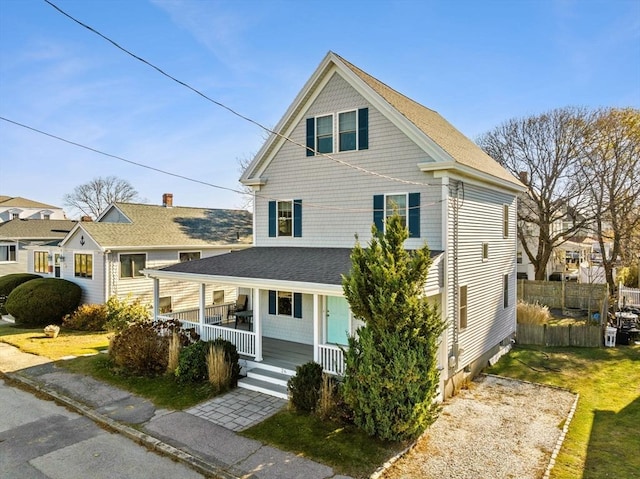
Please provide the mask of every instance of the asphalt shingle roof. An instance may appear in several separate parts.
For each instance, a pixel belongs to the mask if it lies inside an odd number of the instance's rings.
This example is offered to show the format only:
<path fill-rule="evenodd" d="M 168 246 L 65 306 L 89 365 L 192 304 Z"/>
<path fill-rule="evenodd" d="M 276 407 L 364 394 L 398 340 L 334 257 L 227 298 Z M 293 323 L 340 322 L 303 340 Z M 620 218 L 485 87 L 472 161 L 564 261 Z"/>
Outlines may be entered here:
<path fill-rule="evenodd" d="M 88 222 L 81 223 L 82 227 L 103 247 L 134 246 L 144 247 L 173 246 L 249 245 L 252 241 L 252 214 L 245 210 L 215 209 L 184 207 L 168 207 L 153 205 L 126 203 L 116 203 L 117 208 L 130 219 L 132 223 Z"/>
<path fill-rule="evenodd" d="M 243 250 L 206 258 L 200 260 L 181 263 L 166 267 L 162 271 L 253 279 L 264 279 L 335 285 L 342 284 L 341 275 L 346 275 L 351 271 L 350 248 L 277 247 L 254 247 Z M 432 251 L 430 256 L 434 257 L 442 252 Z"/>
<path fill-rule="evenodd" d="M 0 195 L 0 207 L 17 207 L 32 208 L 55 209 L 59 209 L 58 207 L 42 203 L 28 199 L 20 197 L 13 197 L 4 195 Z"/>
<path fill-rule="evenodd" d="M 0 237 L 12 239 L 63 239 L 73 228 L 77 222 L 70 220 L 58 220 L 26 219 L 16 219 L 0 223 Z"/>

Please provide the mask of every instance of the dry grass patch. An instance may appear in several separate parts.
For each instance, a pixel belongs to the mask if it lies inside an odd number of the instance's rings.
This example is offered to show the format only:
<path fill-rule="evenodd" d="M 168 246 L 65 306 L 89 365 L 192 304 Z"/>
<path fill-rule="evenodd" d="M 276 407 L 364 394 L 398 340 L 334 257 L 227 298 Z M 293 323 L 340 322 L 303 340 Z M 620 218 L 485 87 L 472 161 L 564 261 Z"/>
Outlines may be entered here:
<path fill-rule="evenodd" d="M 517 322 L 520 324 L 532 324 L 539 325 L 548 324 L 552 317 L 548 307 L 537 303 L 532 304 L 522 301 L 518 301 L 517 306 Z"/>

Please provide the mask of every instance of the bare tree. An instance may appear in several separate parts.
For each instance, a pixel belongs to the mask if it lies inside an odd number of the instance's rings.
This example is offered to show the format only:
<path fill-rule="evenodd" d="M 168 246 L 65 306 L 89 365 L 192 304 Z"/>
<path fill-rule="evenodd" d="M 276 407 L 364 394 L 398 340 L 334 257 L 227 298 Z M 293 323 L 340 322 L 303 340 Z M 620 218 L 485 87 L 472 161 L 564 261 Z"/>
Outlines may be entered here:
<path fill-rule="evenodd" d="M 534 267 L 536 280 L 545 280 L 546 268 L 554 249 L 574 237 L 589 221 L 584 200 L 585 186 L 579 174 L 583 138 L 589 114 L 585 109 L 571 108 L 561 108 L 536 116 L 510 120 L 480 137 L 478 143 L 485 151 L 521 180 L 529 189 L 519 202 L 518 213 L 518 236 L 525 253 Z"/>
<path fill-rule="evenodd" d="M 583 176 L 587 181 L 589 193 L 593 199 L 590 203 L 594 220 L 594 231 L 599 242 L 601 256 L 607 282 L 613 292 L 616 286 L 613 274 L 614 267 L 620 264 L 621 260 L 628 262 L 637 261 L 638 248 L 635 243 L 640 227 L 640 110 L 628 108 L 624 109 L 607 108 L 598 111 L 586 132 L 584 145 Z"/>
<path fill-rule="evenodd" d="M 114 202 L 126 202 L 138 199 L 139 195 L 135 189 L 128 181 L 113 176 L 109 176 L 104 178 L 100 177 L 95 178 L 84 184 L 75 187 L 72 193 L 64 195 L 63 200 L 65 205 L 80 211 L 82 215 L 96 219 L 104 210 L 109 205 Z"/>

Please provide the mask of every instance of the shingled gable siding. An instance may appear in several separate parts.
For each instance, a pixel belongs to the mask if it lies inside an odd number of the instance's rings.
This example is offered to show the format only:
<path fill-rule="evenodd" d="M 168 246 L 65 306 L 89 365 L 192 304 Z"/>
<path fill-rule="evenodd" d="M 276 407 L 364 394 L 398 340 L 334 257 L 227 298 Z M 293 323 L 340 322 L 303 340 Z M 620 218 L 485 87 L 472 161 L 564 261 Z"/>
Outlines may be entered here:
<path fill-rule="evenodd" d="M 307 157 L 303 148 L 288 143 L 284 144 L 263 175 L 269 180 L 261 189 L 261 196 L 256 198 L 256 246 L 269 246 L 354 247 L 356 232 L 363 243 L 369 240 L 372 222 L 372 197 L 377 193 L 420 192 L 421 198 L 420 222 L 421 226 L 420 237 L 408 239 L 407 248 L 418 248 L 426 241 L 433 250 L 443 249 L 441 242 L 441 207 L 439 202 L 441 195 L 440 181 L 418 170 L 417 163 L 428 160 L 428 156 L 369 104 L 369 150 L 333 153 L 335 157 L 380 173 L 434 186 L 410 185 L 384 180 L 344 166 L 323 157 Z M 342 78 L 334 75 L 303 117 L 291 136 L 303 145 L 306 141 L 306 117 L 363 107 L 368 103 Z M 268 202 L 266 198 L 299 198 L 303 200 L 304 210 L 304 229 L 302 238 L 269 238 L 268 233 Z"/>
<path fill-rule="evenodd" d="M 510 210 L 515 213 L 515 198 L 511 195 L 498 193 L 481 187 L 464 184 L 464 201 L 459 213 L 459 284 L 468 286 L 468 327 L 460 333 L 460 346 L 463 350 L 460 367 L 464 367 L 470 358 L 476 358 L 509 336 L 515 329 L 515 222 L 515 217 L 512 218 L 509 238 L 503 238 L 502 219 L 503 204 L 511 204 Z M 509 306 L 506 310 L 503 306 L 503 274 L 509 274 L 513 285 L 509 292 Z M 487 260 L 482 259 L 482 242 L 489 242 L 489 256 Z M 449 274 L 453 279 L 453 255 L 449 255 Z M 453 299 L 451 295 L 453 288 L 449 288 L 449 311 L 453 312 Z M 453 252 L 453 231 L 451 227 L 448 249 Z"/>

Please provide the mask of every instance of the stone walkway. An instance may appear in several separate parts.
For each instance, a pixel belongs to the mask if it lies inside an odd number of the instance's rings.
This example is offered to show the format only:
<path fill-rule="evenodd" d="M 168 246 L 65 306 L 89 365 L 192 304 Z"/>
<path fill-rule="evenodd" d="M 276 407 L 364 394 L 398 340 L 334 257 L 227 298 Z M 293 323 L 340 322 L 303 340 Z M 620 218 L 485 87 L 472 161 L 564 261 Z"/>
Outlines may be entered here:
<path fill-rule="evenodd" d="M 246 429 L 268 418 L 286 406 L 287 401 L 258 392 L 237 388 L 229 392 L 184 411 L 190 414 L 207 420 L 236 432 Z"/>

